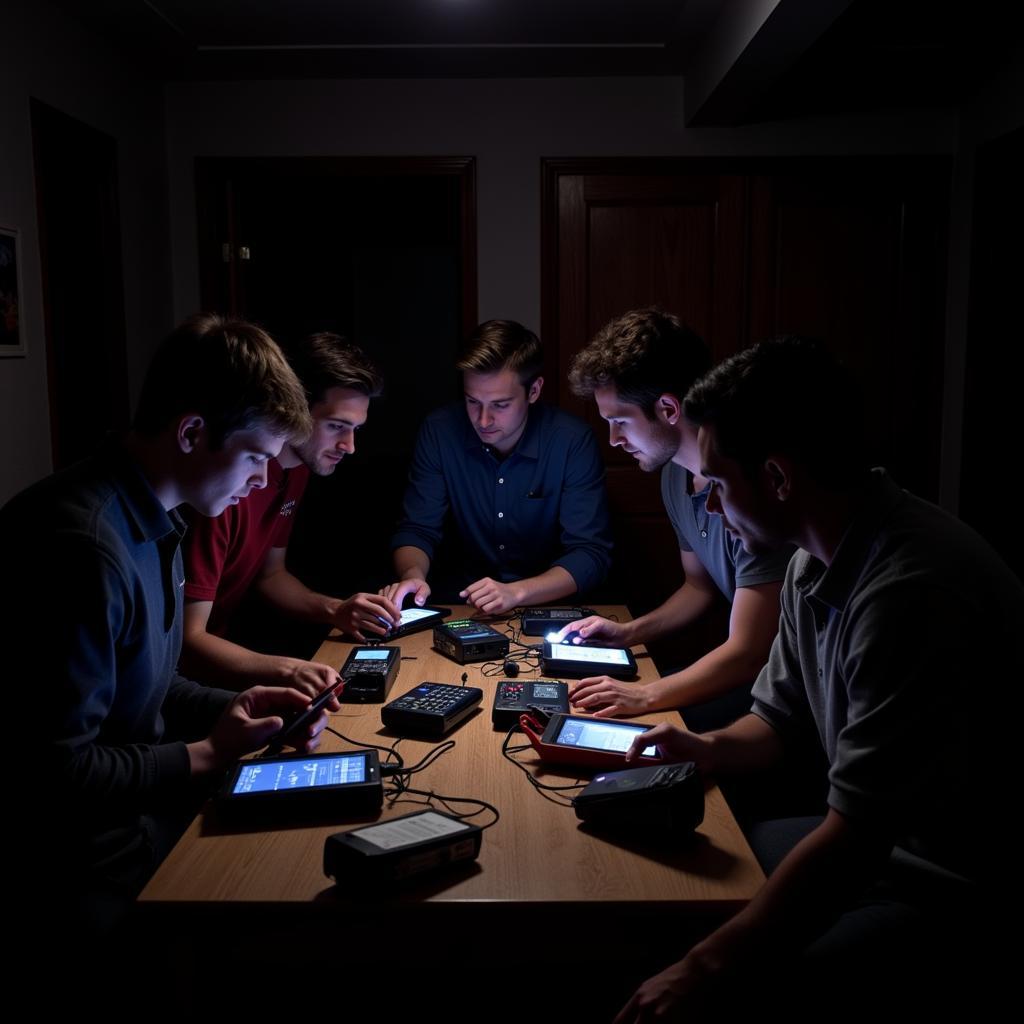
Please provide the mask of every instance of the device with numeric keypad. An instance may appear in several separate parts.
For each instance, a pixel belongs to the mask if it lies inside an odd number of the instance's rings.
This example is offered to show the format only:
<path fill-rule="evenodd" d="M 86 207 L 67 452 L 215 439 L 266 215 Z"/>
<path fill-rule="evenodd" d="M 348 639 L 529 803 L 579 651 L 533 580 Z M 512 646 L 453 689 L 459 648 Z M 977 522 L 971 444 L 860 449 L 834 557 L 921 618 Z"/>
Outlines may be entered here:
<path fill-rule="evenodd" d="M 469 716 L 480 703 L 483 695 L 482 690 L 476 687 L 450 685 L 433 682 L 425 682 L 384 706 L 381 712 L 382 722 L 389 729 L 399 734 L 420 735 L 431 737 L 441 737 Z"/>

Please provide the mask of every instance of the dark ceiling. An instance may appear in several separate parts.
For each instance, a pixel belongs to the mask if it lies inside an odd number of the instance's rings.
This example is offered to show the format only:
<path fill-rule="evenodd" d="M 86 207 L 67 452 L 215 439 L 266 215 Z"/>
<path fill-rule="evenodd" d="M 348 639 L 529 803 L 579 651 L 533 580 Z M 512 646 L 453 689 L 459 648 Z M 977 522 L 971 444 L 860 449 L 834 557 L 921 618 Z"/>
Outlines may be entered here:
<path fill-rule="evenodd" d="M 945 3 L 934 0 L 675 0 L 93 0 L 88 4 L 58 0 L 68 12 L 128 50 L 150 73 L 167 80 L 393 77 L 493 77 L 678 75 L 685 81 L 686 120 L 695 123 L 738 123 L 813 114 L 952 105 L 967 99 L 989 69 L 1020 48 L 1022 19 L 1018 2 Z"/>

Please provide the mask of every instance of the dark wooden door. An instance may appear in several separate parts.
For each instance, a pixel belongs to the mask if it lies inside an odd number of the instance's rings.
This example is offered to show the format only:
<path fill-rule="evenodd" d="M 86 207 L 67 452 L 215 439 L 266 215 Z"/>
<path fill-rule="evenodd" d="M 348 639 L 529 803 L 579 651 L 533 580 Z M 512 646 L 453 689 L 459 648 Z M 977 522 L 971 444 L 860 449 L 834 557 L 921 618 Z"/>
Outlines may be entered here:
<path fill-rule="evenodd" d="M 544 333 L 549 362 L 548 373 L 561 405 L 588 420 L 597 433 L 606 458 L 608 490 L 617 547 L 610 589 L 636 610 L 660 603 L 682 580 L 675 537 L 661 504 L 658 474 L 639 473 L 633 459 L 608 445 L 607 425 L 600 419 L 592 402 L 583 403 L 568 390 L 567 373 L 571 359 L 607 320 L 632 308 L 655 304 L 684 318 L 712 345 L 718 357 L 736 349 L 742 339 L 745 187 L 740 176 L 712 173 L 683 174 L 678 162 L 629 162 L 592 168 L 587 162 L 570 161 L 545 164 L 545 206 Z"/>
<path fill-rule="evenodd" d="M 866 406 L 866 440 L 872 463 L 885 466 L 901 485 L 932 501 L 938 498 L 944 352 L 944 320 L 949 162 L 939 158 L 926 160 L 804 160 L 751 176 L 750 341 L 790 332 L 824 339 L 862 381 Z"/>
<path fill-rule="evenodd" d="M 869 408 L 869 439 L 873 458 L 891 468 L 899 481 L 931 499 L 937 495 L 944 343 L 945 228 L 947 216 L 948 160 L 771 160 L 549 161 L 545 163 L 543 300 L 544 330 L 563 405 L 587 417 L 606 442 L 605 425 L 569 393 L 565 376 L 571 358 L 611 316 L 653 303 L 681 316 L 705 338 L 717 360 L 761 338 L 788 332 L 819 335 L 847 359 L 866 384 Z M 649 608 L 679 583 L 675 539 L 663 513 L 655 475 L 639 474 L 632 460 L 604 444 L 616 539 L 615 592 L 636 611 Z"/>

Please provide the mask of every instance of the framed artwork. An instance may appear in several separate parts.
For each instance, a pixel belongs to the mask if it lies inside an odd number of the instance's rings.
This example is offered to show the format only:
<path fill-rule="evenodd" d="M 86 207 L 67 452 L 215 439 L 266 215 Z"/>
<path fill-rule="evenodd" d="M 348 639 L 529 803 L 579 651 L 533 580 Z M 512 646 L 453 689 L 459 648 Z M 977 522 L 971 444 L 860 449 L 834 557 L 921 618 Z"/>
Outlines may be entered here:
<path fill-rule="evenodd" d="M 19 247 L 19 230 L 0 226 L 0 357 L 25 356 L 25 328 L 21 313 L 21 299 L 23 292 L 21 280 L 21 265 Z"/>

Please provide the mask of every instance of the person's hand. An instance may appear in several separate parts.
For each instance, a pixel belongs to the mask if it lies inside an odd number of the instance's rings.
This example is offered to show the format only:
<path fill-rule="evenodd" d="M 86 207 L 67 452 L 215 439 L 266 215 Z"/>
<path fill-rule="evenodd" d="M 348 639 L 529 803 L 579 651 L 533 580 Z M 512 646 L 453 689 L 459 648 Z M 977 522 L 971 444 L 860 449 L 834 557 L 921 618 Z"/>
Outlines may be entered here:
<path fill-rule="evenodd" d="M 497 615 L 511 610 L 517 606 L 518 601 L 512 585 L 499 582 L 489 577 L 485 577 L 469 585 L 465 590 L 461 591 L 459 596 L 465 599 L 477 609 L 491 615 Z"/>
<path fill-rule="evenodd" d="M 625 756 L 627 762 L 633 762 L 644 749 L 652 745 L 657 745 L 660 756 L 669 761 L 694 761 L 699 769 L 708 762 L 709 742 L 704 736 L 690 732 L 668 723 L 661 723 L 635 738 Z"/>
<path fill-rule="evenodd" d="M 334 618 L 335 625 L 345 633 L 361 642 L 366 641 L 365 632 L 384 637 L 392 628 L 398 625 L 401 617 L 400 604 L 387 596 L 359 593 L 342 602 Z"/>
<path fill-rule="evenodd" d="M 425 604 L 431 592 L 431 588 L 425 580 L 418 578 L 411 578 L 390 584 L 379 591 L 379 595 L 392 602 L 396 608 L 400 610 L 407 595 L 412 594 L 415 605 L 421 607 Z"/>
<path fill-rule="evenodd" d="M 570 703 L 588 713 L 600 717 L 627 716 L 642 714 L 650 710 L 651 700 L 644 685 L 632 683 L 624 683 L 605 675 L 585 678 L 574 685 L 569 692 Z"/>
<path fill-rule="evenodd" d="M 565 626 L 558 632 L 554 642 L 562 643 L 569 633 L 577 633 L 572 642 L 578 644 L 588 640 L 598 640 L 616 646 L 629 647 L 627 628 L 625 624 L 612 621 L 603 617 L 594 615 L 573 622 Z"/>
<path fill-rule="evenodd" d="M 206 742 L 213 766 L 223 766 L 231 763 L 243 755 L 259 749 L 284 727 L 284 717 L 303 712 L 310 704 L 309 698 L 297 690 L 279 687 L 256 686 L 238 694 L 221 715 Z M 318 746 L 321 732 L 327 721 L 326 711 L 308 727 L 304 735 L 294 737 L 295 748 L 309 753 Z M 328 703 L 328 710 L 337 710 L 340 706 L 335 698 Z"/>
<path fill-rule="evenodd" d="M 337 670 L 325 664 L 292 658 L 282 658 L 281 663 L 281 684 L 301 692 L 308 698 L 312 698 L 329 686 L 337 684 L 339 677 Z"/>
<path fill-rule="evenodd" d="M 692 956 L 687 957 L 642 983 L 629 1001 L 616 1017 L 613 1024 L 642 1024 L 646 1022 L 679 1021 L 685 1019 L 687 1023 L 712 1020 L 713 996 L 718 989 L 717 979 L 704 968 L 698 965 Z M 717 1019 L 722 1020 L 720 1011 Z"/>

